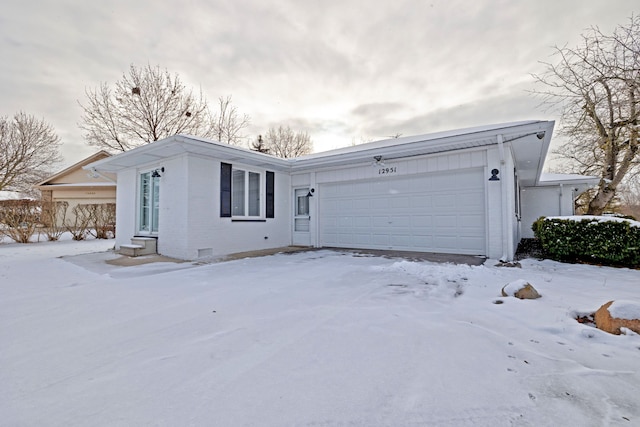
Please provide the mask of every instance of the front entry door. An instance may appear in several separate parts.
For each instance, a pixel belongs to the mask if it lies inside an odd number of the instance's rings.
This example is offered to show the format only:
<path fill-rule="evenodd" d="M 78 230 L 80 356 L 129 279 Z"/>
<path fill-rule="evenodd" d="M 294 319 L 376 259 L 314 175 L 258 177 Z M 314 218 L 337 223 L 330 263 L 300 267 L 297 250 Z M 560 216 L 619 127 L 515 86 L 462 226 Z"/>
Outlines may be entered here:
<path fill-rule="evenodd" d="M 309 188 L 299 188 L 294 190 L 294 200 L 293 243 L 295 245 L 306 246 L 310 246 L 311 243 L 310 238 L 310 223 L 309 200 Z"/>
<path fill-rule="evenodd" d="M 151 172 L 147 172 L 140 175 L 139 215 L 139 234 L 157 234 L 159 221 L 159 209 L 160 175 L 156 176 Z"/>

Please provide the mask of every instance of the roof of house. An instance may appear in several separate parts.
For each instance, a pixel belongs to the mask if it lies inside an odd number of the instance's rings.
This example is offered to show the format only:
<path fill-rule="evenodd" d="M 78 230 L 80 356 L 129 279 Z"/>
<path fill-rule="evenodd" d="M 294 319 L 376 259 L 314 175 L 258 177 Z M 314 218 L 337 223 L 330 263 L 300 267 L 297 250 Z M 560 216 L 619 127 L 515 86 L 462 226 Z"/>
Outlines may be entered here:
<path fill-rule="evenodd" d="M 113 156 L 105 150 L 101 150 L 86 158 L 50 176 L 41 182 L 35 185 L 35 188 L 41 189 L 47 189 L 53 187 L 83 187 L 106 186 L 114 187 L 116 183 L 107 178 L 100 176 L 86 176 L 87 180 L 80 182 L 55 182 L 71 175 L 81 169 L 85 166 L 100 160 Z"/>
<path fill-rule="evenodd" d="M 0 193 L 0 201 L 13 200 L 20 200 L 31 199 L 33 198 L 20 192 L 15 191 L 1 190 Z"/>
<path fill-rule="evenodd" d="M 600 181 L 600 177 L 574 174 L 549 173 L 543 172 L 539 181 L 539 185 L 543 186 L 558 185 L 562 184 L 563 185 L 584 184 L 595 185 Z"/>
<path fill-rule="evenodd" d="M 500 144 L 501 150 L 511 150 L 523 185 L 539 185 L 554 126 L 554 121 L 533 120 L 499 124 L 382 140 L 308 155 L 292 159 L 285 159 L 218 142 L 185 135 L 177 135 L 139 147 L 124 153 L 86 165 L 85 169 L 114 173 L 120 170 L 133 167 L 156 164 L 164 159 L 188 152 L 219 159 L 231 163 L 235 162 L 277 170 L 292 172 L 354 164 L 373 161 L 374 156 L 380 156 L 385 160 L 390 160 Z"/>

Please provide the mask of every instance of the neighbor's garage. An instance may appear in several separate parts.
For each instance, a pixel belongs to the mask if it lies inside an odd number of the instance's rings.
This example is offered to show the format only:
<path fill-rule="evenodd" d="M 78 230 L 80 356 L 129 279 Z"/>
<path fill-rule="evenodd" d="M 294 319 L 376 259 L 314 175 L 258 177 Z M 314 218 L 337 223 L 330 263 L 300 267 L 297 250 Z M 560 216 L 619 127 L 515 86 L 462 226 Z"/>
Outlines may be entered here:
<path fill-rule="evenodd" d="M 330 247 L 383 249 L 482 255 L 486 254 L 485 197 L 485 180 L 482 168 L 460 170 L 398 177 L 391 175 L 377 177 L 373 180 L 327 183 L 319 185 L 319 232 L 320 246 Z"/>

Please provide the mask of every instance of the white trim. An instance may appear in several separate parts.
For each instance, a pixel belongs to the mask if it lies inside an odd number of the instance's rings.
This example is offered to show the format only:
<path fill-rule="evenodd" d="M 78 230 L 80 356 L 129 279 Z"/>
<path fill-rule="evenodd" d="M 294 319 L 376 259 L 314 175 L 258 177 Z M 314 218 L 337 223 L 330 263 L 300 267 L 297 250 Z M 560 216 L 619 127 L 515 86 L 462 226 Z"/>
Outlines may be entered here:
<path fill-rule="evenodd" d="M 266 197 L 266 190 L 265 186 L 266 182 L 266 170 L 262 170 L 246 167 L 245 165 L 238 163 L 237 164 L 231 163 L 231 182 L 231 219 L 235 221 L 241 221 L 245 220 L 249 221 L 266 219 L 266 211 L 265 207 Z M 245 191 L 244 200 L 245 215 L 233 215 L 234 209 L 233 172 L 235 171 L 243 171 L 245 176 L 244 191 Z M 249 175 L 250 173 L 259 175 L 259 199 L 258 201 L 259 215 L 249 215 L 249 208 L 250 197 L 249 186 Z"/>

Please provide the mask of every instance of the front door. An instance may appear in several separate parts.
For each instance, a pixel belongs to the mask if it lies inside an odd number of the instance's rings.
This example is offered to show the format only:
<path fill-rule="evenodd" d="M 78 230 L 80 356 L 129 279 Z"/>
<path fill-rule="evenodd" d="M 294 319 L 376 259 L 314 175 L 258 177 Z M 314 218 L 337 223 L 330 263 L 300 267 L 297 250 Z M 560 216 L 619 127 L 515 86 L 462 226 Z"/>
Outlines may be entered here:
<path fill-rule="evenodd" d="M 160 178 L 159 174 L 150 172 L 140 174 L 139 214 L 139 223 L 138 230 L 141 235 L 157 234 L 159 221 L 159 204 Z"/>
<path fill-rule="evenodd" d="M 294 200 L 293 243 L 294 245 L 309 246 L 311 245 L 310 236 L 310 226 L 309 195 L 309 187 L 305 188 L 299 188 L 294 190 Z"/>

